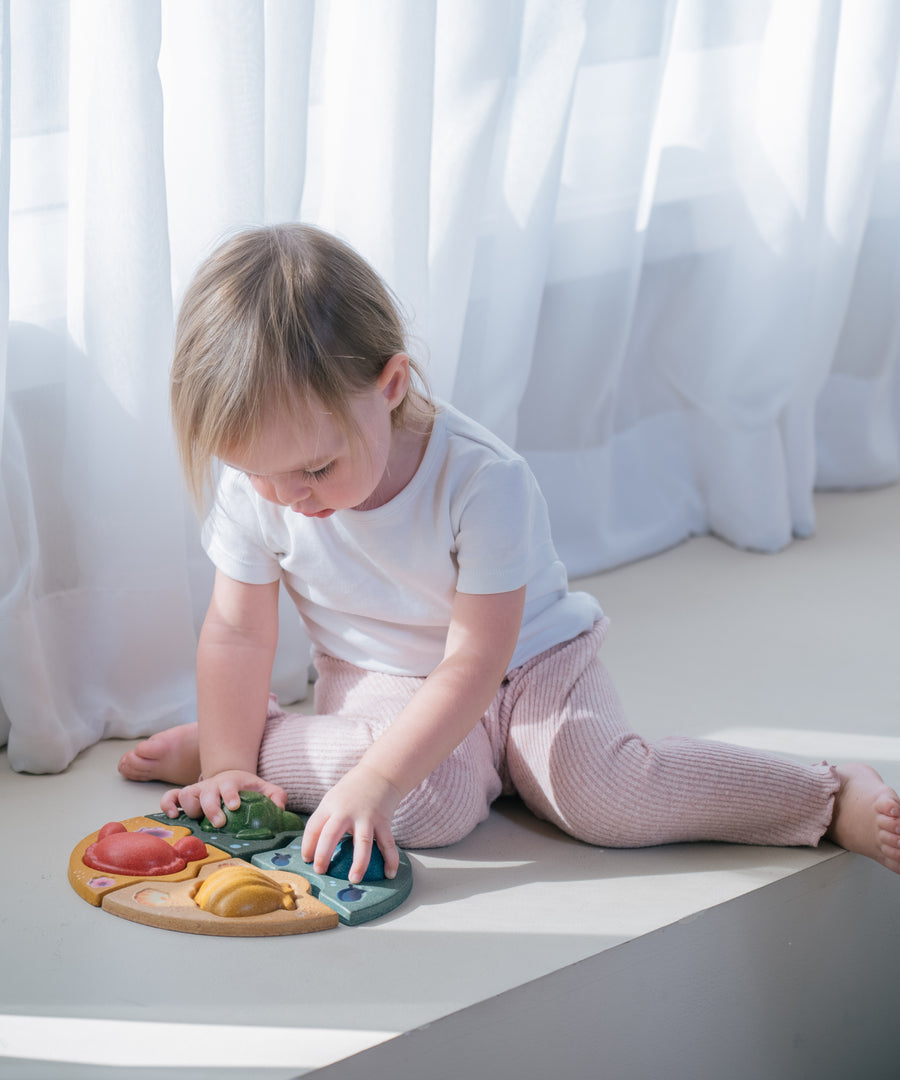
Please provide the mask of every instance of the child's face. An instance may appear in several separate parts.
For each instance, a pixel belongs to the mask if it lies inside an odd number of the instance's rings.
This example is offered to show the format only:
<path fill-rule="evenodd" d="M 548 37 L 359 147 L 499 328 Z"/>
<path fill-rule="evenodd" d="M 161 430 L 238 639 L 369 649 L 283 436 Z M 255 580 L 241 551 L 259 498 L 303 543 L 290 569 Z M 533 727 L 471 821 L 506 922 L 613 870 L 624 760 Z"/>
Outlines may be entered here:
<path fill-rule="evenodd" d="M 353 399 L 351 409 L 361 436 L 359 443 L 352 439 L 317 400 L 300 410 L 275 409 L 263 433 L 250 449 L 238 449 L 225 455 L 226 463 L 246 474 L 257 492 L 267 500 L 309 517 L 326 518 L 341 508 L 365 509 L 379 505 L 379 486 L 386 476 L 391 455 L 393 396 L 379 384 Z"/>

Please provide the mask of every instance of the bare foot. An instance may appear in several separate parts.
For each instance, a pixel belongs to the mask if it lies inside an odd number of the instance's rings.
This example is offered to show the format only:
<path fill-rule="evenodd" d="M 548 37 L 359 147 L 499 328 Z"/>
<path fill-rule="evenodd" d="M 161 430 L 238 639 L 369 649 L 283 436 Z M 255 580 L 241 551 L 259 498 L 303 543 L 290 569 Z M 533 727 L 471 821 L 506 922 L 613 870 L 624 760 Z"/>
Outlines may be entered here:
<path fill-rule="evenodd" d="M 197 725 L 193 723 L 174 727 L 153 735 L 122 756 L 118 764 L 118 771 L 128 779 L 138 781 L 159 780 L 180 786 L 196 783 L 200 775 L 200 764 Z"/>
<path fill-rule="evenodd" d="M 826 838 L 851 851 L 870 857 L 896 873 L 900 873 L 900 796 L 886 784 L 875 770 L 864 764 L 855 763 L 836 767 L 841 786 L 836 796 L 832 822 L 825 834 Z"/>

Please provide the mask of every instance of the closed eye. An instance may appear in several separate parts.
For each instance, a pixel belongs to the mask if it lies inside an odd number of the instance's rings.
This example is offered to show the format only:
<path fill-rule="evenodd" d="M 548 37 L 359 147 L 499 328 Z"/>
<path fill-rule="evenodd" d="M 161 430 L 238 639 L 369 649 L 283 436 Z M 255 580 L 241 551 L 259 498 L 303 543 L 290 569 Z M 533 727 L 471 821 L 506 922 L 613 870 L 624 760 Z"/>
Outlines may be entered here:
<path fill-rule="evenodd" d="M 336 466 L 336 461 L 333 461 L 317 469 L 313 470 L 300 469 L 295 472 L 302 474 L 306 480 L 314 481 L 323 479 L 329 475 Z M 244 474 L 251 480 L 265 482 L 275 479 L 274 474 L 259 474 L 248 472 Z M 279 474 L 286 476 L 295 474 Z"/>
<path fill-rule="evenodd" d="M 327 464 L 313 471 L 304 471 L 305 478 L 312 480 L 322 480 L 330 474 L 336 463 L 332 461 Z"/>

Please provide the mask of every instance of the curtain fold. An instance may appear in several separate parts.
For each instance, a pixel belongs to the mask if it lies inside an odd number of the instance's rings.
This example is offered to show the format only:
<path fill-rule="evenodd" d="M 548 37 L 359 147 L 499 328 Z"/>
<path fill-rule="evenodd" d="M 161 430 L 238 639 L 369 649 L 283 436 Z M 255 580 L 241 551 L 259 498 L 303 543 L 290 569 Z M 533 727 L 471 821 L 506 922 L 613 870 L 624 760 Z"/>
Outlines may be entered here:
<path fill-rule="evenodd" d="M 0 150 L 10 144 L 10 89 L 11 67 L 9 0 L 0 0 Z M 9 312 L 9 273 L 8 258 L 0 258 L 0 469 L 3 463 L 4 443 L 7 433 L 5 422 L 5 381 L 7 349 L 7 328 Z M 0 243 L 3 251 L 8 253 L 9 245 L 10 165 L 9 154 L 0 152 Z M 0 557 L 13 551 L 11 507 L 4 489 L 0 487 Z M 0 564 L 0 619 L 4 621 L 8 595 L 17 593 L 17 568 L 10 558 L 9 565 Z M 6 745 L 11 729 L 9 715 L 0 694 L 0 746 Z M 0 623 L 0 650 L 6 638 L 6 627 Z"/>
<path fill-rule="evenodd" d="M 900 476 L 900 6 L 890 0 L 643 0 L 191 0 L 0 0 L 0 201 L 3 205 L 2 333 L 0 500 L 0 735 L 15 769 L 55 772 L 97 738 L 142 735 L 194 717 L 193 657 L 212 576 L 183 492 L 167 415 L 167 376 L 175 312 L 196 265 L 231 229 L 279 220 L 313 220 L 347 239 L 375 264 L 402 301 L 433 389 L 491 427 L 529 458 L 549 501 L 558 547 L 571 575 L 595 572 L 708 531 L 744 547 L 772 552 L 814 530 L 813 489 L 890 484 Z M 294 612 L 285 602 L 274 687 L 288 701 L 304 693 L 307 646 Z"/>

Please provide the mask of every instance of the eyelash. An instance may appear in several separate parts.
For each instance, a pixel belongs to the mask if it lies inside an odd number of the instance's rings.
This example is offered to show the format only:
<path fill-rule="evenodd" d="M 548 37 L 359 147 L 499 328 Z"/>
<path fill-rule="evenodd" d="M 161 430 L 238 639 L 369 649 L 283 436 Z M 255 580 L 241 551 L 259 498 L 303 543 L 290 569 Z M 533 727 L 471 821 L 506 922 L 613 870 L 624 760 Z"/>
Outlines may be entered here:
<path fill-rule="evenodd" d="M 336 462 L 332 461 L 321 468 L 313 471 L 300 470 L 307 480 L 316 481 L 324 479 L 331 473 L 335 466 Z M 260 474 L 246 473 L 251 480 L 255 480 L 266 481 L 268 477 Z"/>
<path fill-rule="evenodd" d="M 312 472 L 305 472 L 306 477 L 311 480 L 320 480 L 325 478 L 333 470 L 335 463 L 332 461 L 321 468 Z"/>

